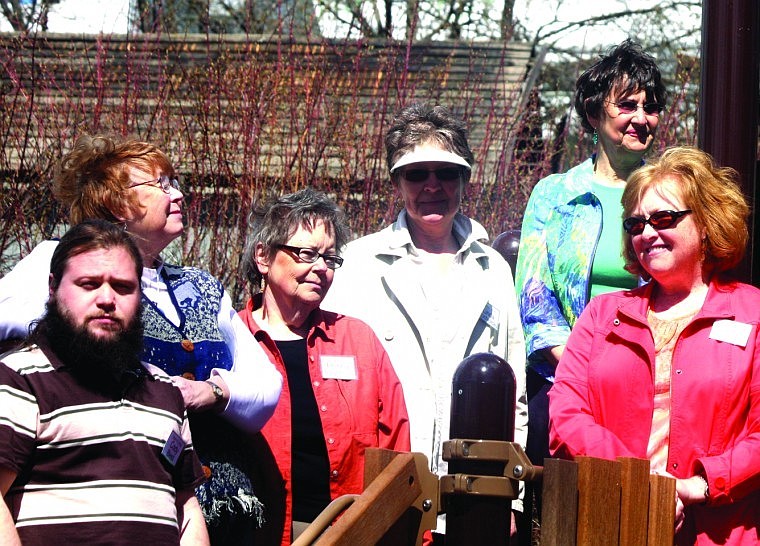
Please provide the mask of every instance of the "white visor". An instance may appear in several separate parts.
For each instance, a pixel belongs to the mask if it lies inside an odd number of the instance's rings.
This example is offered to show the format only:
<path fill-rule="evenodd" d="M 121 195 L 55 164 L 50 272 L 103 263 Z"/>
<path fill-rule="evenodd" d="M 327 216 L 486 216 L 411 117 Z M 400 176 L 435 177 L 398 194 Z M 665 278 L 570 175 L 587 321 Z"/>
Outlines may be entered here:
<path fill-rule="evenodd" d="M 459 165 L 471 170 L 470 164 L 462 157 L 454 153 L 437 148 L 427 147 L 416 148 L 411 152 L 404 155 L 390 168 L 391 174 L 399 168 L 410 164 L 428 162 L 434 162 L 449 163 Z"/>

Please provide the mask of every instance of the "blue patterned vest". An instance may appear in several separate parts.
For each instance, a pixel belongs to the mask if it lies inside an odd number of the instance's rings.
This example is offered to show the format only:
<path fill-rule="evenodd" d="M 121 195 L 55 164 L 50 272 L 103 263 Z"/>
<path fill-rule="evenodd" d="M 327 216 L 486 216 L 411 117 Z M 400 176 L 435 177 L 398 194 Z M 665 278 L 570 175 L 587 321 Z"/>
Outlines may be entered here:
<path fill-rule="evenodd" d="M 232 369 L 233 357 L 219 329 L 218 316 L 224 291 L 220 282 L 205 271 L 190 267 L 182 268 L 165 264 L 161 272 L 180 319 L 180 325 L 176 326 L 166 318 L 153 302 L 143 296 L 144 346 L 143 360 L 159 367 L 171 375 L 183 375 L 189 379 L 201 381 L 208 379 L 213 368 Z M 247 536 L 254 529 L 260 526 L 263 508 L 254 494 L 250 477 L 251 459 L 244 435 L 215 412 L 201 412 L 188 415 L 195 450 L 209 476 L 195 491 L 214 544 L 244 544 L 244 540 L 236 535 Z M 226 543 L 217 537 L 218 532 L 228 536 Z"/>
<path fill-rule="evenodd" d="M 162 277 L 168 287 L 180 319 L 180 325 L 176 326 L 164 316 L 152 302 L 143 297 L 144 347 L 143 360 L 159 367 L 170 375 L 182 375 L 197 380 L 207 380 L 213 368 L 231 369 L 233 362 L 232 355 L 218 327 L 218 315 L 224 290 L 220 282 L 205 271 L 194 268 L 182 268 L 165 264 L 162 271 Z"/>

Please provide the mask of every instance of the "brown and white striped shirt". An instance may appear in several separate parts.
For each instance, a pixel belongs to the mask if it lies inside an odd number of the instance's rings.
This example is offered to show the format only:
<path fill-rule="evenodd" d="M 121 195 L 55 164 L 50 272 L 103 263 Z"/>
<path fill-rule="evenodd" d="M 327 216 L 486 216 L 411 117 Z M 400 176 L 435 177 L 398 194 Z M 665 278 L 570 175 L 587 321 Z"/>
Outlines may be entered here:
<path fill-rule="evenodd" d="M 159 369 L 150 366 L 148 375 L 127 389 L 120 399 L 110 398 L 82 387 L 49 350 L 33 347 L 3 356 L 0 370 L 0 465 L 17 472 L 17 478 L 5 497 L 24 545 L 75 544 L 179 544 L 179 534 L 175 501 L 176 492 L 194 487 L 203 481 L 203 473 L 193 448 L 181 393 Z M 170 438 L 181 449 L 175 463 L 161 454 Z"/>

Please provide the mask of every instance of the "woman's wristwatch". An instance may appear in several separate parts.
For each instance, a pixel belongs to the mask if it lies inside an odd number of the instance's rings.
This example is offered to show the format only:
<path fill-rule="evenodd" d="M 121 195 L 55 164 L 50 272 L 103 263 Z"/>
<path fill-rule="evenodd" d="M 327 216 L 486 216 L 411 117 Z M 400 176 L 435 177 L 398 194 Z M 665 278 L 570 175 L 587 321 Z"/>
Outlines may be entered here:
<path fill-rule="evenodd" d="M 705 477 L 697 473 L 696 477 L 700 479 L 704 484 L 704 499 L 703 503 L 707 503 L 709 499 L 709 484 Z"/>
<path fill-rule="evenodd" d="M 215 406 L 218 407 L 220 406 L 224 399 L 224 392 L 219 385 L 212 381 L 206 380 L 205 382 L 210 385 L 215 401 Z"/>

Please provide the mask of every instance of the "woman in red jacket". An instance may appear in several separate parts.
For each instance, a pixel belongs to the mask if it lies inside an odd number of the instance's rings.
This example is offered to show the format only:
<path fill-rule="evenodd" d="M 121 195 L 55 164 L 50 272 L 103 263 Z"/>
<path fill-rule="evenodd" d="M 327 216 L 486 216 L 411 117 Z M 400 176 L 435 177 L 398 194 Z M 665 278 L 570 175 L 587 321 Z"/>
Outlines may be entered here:
<path fill-rule="evenodd" d="M 621 456 L 649 458 L 652 472 L 668 473 L 677 478 L 676 544 L 757 545 L 760 541 L 760 337 L 760 290 L 732 280 L 726 275 L 743 257 L 748 237 L 746 222 L 749 210 L 732 170 L 715 166 L 710 156 L 694 148 L 674 148 L 665 152 L 660 160 L 636 171 L 629 179 L 623 196 L 626 269 L 651 282 L 637 289 L 600 296 L 592 300 L 574 328 L 557 371 L 555 386 L 550 392 L 550 446 L 554 454 L 567 457 L 585 455 L 611 459 Z"/>
<path fill-rule="evenodd" d="M 289 544 L 332 500 L 341 495 L 362 493 L 363 487 L 364 450 L 369 446 L 405 451 L 410 449 L 409 424 L 401 385 L 381 344 L 369 327 L 357 319 L 321 310 L 319 306 L 332 283 L 334 272 L 344 262 L 338 253 L 348 239 L 342 211 L 323 194 L 308 188 L 280 198 L 265 211 L 253 213 L 244 259 L 247 275 L 252 287 L 252 296 L 240 315 L 283 376 L 283 390 L 274 414 L 262 430 L 258 443 L 257 455 L 263 481 L 255 491 L 264 505 L 266 523 L 255 544 Z"/>

